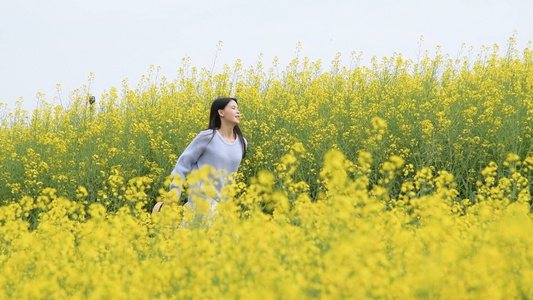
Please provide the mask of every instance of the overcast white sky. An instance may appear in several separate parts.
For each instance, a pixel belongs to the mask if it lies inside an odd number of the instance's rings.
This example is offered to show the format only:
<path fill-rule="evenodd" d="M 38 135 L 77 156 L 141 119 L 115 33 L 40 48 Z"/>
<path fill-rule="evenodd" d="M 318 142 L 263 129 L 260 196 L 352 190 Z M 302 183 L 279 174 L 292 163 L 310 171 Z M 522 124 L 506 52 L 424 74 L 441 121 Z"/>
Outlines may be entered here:
<path fill-rule="evenodd" d="M 301 42 L 303 55 L 314 61 L 321 58 L 326 69 L 338 51 L 347 64 L 352 51 L 363 52 L 363 62 L 373 57 L 391 56 L 395 51 L 407 58 L 415 58 L 418 52 L 418 42 L 423 35 L 423 48 L 432 51 L 440 44 L 445 54 L 456 55 L 464 42 L 477 53 L 481 46 L 497 44 L 503 48 L 516 30 L 519 47 L 525 47 L 528 41 L 533 40 L 532 0 L 448 0 L 444 1 L 412 0 L 352 1 L 330 0 L 324 1 L 302 0 L 95 0 L 0 0 L 0 103 L 8 103 L 8 110 L 13 109 L 15 101 L 23 96 L 25 109 L 32 110 L 35 106 L 37 92 L 45 92 L 47 101 L 59 104 L 54 100 L 56 84 L 62 85 L 64 99 L 68 99 L 69 92 L 86 84 L 90 71 L 96 76 L 90 91 L 98 98 L 104 90 L 120 86 L 123 79 L 128 79 L 132 87 L 136 86 L 141 75 L 146 74 L 150 65 L 161 66 L 161 74 L 173 80 L 184 57 L 190 57 L 192 66 L 209 68 L 213 63 L 218 42 L 223 41 L 222 51 L 216 56 L 219 69 L 226 63 L 231 65 L 239 58 L 246 67 L 255 64 L 261 52 L 263 64 L 268 67 L 275 56 L 279 58 L 281 67 L 285 67 L 294 57 L 297 43 Z"/>

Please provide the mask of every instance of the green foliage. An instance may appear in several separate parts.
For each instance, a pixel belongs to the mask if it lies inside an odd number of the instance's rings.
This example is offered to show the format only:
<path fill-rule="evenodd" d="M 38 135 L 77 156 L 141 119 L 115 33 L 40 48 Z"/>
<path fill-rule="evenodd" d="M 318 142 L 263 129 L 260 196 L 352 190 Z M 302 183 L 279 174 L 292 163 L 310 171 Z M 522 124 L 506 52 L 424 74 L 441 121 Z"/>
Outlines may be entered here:
<path fill-rule="evenodd" d="M 304 147 L 298 158 L 298 168 L 290 174 L 294 182 L 306 182 L 310 196 L 314 200 L 323 188 L 319 175 L 325 153 L 330 149 L 339 149 L 352 161 L 356 161 L 361 152 L 368 152 L 372 158 L 369 176 L 369 188 L 381 185 L 383 165 L 393 156 L 400 156 L 406 162 L 388 185 L 390 197 L 399 198 L 403 183 L 413 182 L 415 173 L 429 166 L 435 175 L 442 170 L 453 174 L 457 184 L 457 202 L 467 198 L 472 203 L 477 201 L 479 181 L 484 179 L 481 171 L 492 162 L 501 165 L 510 153 L 517 155 L 515 170 L 528 180 L 527 187 L 531 187 L 532 177 L 530 161 L 533 154 L 532 134 L 533 114 L 533 52 L 528 47 L 520 53 L 515 48 L 515 41 L 511 38 L 506 56 L 497 55 L 499 48 L 485 49 L 473 63 L 466 58 L 452 59 L 437 50 L 433 57 L 426 51 L 417 62 L 404 59 L 398 54 L 378 60 L 374 58 L 369 66 L 343 66 L 339 55 L 333 60 L 329 71 L 324 71 L 321 61 L 312 62 L 307 58 L 296 57 L 281 73 L 275 60 L 272 68 L 265 70 L 262 63 L 245 69 L 238 60 L 233 67 L 226 65 L 219 74 L 190 66 L 189 59 L 184 59 L 176 79 L 159 78 L 159 68 L 152 67 L 135 88 L 129 86 L 126 79 L 120 89 L 112 87 L 93 101 L 86 85 L 70 93 L 70 104 L 64 107 L 54 106 L 41 99 L 39 107 L 31 115 L 19 108 L 2 118 L 0 166 L 0 203 L 18 202 L 25 196 L 37 198 L 44 188 L 56 188 L 57 194 L 74 200 L 80 187 L 87 189 L 87 195 L 81 199 L 86 205 L 96 202 L 103 203 L 111 212 L 127 204 L 125 184 L 142 177 L 146 185 L 145 190 L 146 206 L 150 207 L 168 187 L 164 184 L 179 155 L 198 132 L 206 127 L 210 103 L 217 96 L 234 96 L 238 98 L 243 117 L 241 127 L 249 143 L 249 152 L 240 169 L 242 180 L 246 183 L 261 170 L 276 172 L 283 157 L 299 142 Z M 500 172 L 495 179 L 507 176 Z"/>

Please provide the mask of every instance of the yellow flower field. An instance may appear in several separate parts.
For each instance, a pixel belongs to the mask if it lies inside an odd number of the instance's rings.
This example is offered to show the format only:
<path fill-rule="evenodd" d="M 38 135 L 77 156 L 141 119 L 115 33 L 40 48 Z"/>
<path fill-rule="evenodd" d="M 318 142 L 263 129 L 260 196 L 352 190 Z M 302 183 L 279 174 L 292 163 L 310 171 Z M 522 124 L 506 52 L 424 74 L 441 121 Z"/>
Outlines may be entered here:
<path fill-rule="evenodd" d="M 0 134 L 0 299 L 427 299 L 496 299 L 533 298 L 533 227 L 531 190 L 533 178 L 533 52 L 530 47 L 519 51 L 511 38 L 506 55 L 500 56 L 498 47 L 484 49 L 475 59 L 453 59 L 439 52 L 427 53 L 416 62 L 398 55 L 372 60 L 371 66 L 359 66 L 355 55 L 347 68 L 338 56 L 328 65 L 297 56 L 284 70 L 275 64 L 268 70 L 261 64 L 246 68 L 238 61 L 217 74 L 193 67 L 186 58 L 175 79 L 159 78 L 156 66 L 133 88 L 126 79 L 119 88 L 111 88 L 90 103 L 90 83 L 70 93 L 69 106 L 53 106 L 42 99 L 38 110 L 28 113 L 19 108 L 2 116 Z M 182 200 L 167 192 L 172 168 L 181 152 L 198 132 L 207 126 L 207 109 L 215 96 L 237 96 L 242 116 L 241 127 L 250 147 L 234 183 L 224 190 L 231 200 L 220 205 L 215 216 L 209 216 L 202 205 L 194 212 L 183 210 Z M 156 201 L 174 202 L 157 214 L 149 214 Z M 210 170 L 199 170 L 190 180 L 204 178 Z M 185 186 L 183 196 L 195 192 Z M 178 227 L 184 217 L 188 226 Z"/>

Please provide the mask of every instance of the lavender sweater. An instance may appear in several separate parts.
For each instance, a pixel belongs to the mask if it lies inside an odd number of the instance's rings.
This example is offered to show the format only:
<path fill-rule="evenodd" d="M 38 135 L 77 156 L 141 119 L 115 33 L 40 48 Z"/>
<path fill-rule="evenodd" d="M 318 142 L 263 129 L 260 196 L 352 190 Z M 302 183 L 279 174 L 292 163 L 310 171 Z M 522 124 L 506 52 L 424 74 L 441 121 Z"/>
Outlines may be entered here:
<path fill-rule="evenodd" d="M 180 175 L 184 182 L 188 173 L 200 169 L 205 165 L 213 166 L 217 172 L 218 178 L 211 178 L 210 183 L 200 183 L 199 189 L 204 184 L 212 184 L 215 188 L 217 192 L 217 199 L 209 199 L 213 205 L 220 200 L 220 191 L 225 184 L 229 183 L 229 179 L 233 172 L 237 172 L 243 153 L 241 143 L 238 137 L 234 142 L 230 143 L 224 140 L 216 129 L 213 136 L 213 130 L 209 129 L 200 132 L 192 141 L 179 157 L 174 169 L 171 173 L 173 175 Z M 169 189 L 176 189 L 180 195 L 179 187 L 172 182 Z M 193 204 L 190 194 L 187 201 Z M 245 138 L 245 144 L 247 143 Z"/>

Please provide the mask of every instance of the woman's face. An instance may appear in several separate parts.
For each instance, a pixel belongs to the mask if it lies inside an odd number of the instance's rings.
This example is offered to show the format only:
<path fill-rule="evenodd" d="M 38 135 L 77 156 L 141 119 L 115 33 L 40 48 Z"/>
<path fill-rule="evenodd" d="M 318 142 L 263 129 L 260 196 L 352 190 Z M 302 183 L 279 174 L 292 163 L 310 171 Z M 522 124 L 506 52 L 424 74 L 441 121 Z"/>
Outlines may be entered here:
<path fill-rule="evenodd" d="M 232 100 L 225 106 L 225 108 L 224 109 L 220 109 L 219 112 L 220 117 L 222 122 L 226 122 L 230 124 L 237 125 L 239 124 L 240 120 L 240 113 L 236 101 Z"/>

